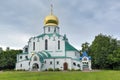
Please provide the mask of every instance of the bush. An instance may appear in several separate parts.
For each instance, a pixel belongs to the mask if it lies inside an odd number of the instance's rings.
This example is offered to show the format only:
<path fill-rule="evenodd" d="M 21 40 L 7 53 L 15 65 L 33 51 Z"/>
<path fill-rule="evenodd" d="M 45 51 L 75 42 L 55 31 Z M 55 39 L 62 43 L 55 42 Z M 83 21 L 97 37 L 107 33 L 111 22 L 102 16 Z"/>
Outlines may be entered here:
<path fill-rule="evenodd" d="M 82 71 L 79 69 L 75 70 L 78 71 Z"/>
<path fill-rule="evenodd" d="M 49 68 L 48 71 L 53 71 L 53 69 L 51 68 Z"/>
<path fill-rule="evenodd" d="M 56 68 L 55 71 L 62 71 L 58 68 Z"/>
<path fill-rule="evenodd" d="M 69 69 L 67 69 L 67 71 L 72 71 Z"/>
<path fill-rule="evenodd" d="M 24 69 L 18 69 L 15 71 L 27 71 Z"/>
<path fill-rule="evenodd" d="M 48 71 L 46 68 L 45 71 Z"/>
<path fill-rule="evenodd" d="M 72 67 L 71 71 L 75 71 L 74 67 L 73 69 Z"/>

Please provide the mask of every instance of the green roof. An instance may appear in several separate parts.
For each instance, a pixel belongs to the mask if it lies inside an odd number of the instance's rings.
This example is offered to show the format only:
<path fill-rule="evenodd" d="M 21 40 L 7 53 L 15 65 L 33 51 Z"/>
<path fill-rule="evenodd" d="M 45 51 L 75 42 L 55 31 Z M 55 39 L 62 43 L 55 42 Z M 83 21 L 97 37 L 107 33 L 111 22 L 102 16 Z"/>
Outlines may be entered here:
<path fill-rule="evenodd" d="M 47 51 L 44 51 L 36 53 L 40 58 L 40 62 L 42 62 L 43 63 L 45 58 L 50 58 L 51 57 L 50 53 L 47 52 Z"/>
<path fill-rule="evenodd" d="M 28 54 L 28 52 L 23 52 L 25 53 L 21 53 L 24 54 Z"/>
<path fill-rule="evenodd" d="M 70 44 L 68 43 L 70 42 L 65 41 L 65 50 L 68 51 L 77 51 L 80 52 Z"/>
<path fill-rule="evenodd" d="M 47 35 L 47 36 L 52 37 L 54 35 L 59 36 L 57 37 L 61 37 L 61 35 L 57 33 L 53 33 L 49 34 L 42 34 L 36 37 L 38 38 L 43 37 Z"/>

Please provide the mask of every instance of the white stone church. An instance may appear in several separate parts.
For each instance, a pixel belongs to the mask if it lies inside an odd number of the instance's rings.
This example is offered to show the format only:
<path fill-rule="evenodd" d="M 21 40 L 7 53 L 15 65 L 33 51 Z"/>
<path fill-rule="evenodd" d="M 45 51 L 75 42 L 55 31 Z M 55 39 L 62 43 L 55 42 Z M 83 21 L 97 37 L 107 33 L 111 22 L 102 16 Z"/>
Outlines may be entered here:
<path fill-rule="evenodd" d="M 44 20 L 43 34 L 41 34 L 35 37 L 31 37 L 28 42 L 28 46 L 27 44 L 23 49 L 23 53 L 22 53 L 18 55 L 17 54 L 16 70 L 26 70 L 33 71 L 31 70 L 43 71 L 51 69 L 56 70 L 54 69 L 65 70 L 73 70 L 71 69 L 78 70 L 82 70 L 86 69 L 91 70 L 91 57 L 86 54 L 88 53 L 84 52 L 83 53 L 81 57 L 79 51 L 70 44 L 66 35 L 62 36 L 59 32 L 60 28 L 58 25 L 59 25 L 59 21 L 57 17 L 51 12 L 51 14 L 47 16 Z"/>

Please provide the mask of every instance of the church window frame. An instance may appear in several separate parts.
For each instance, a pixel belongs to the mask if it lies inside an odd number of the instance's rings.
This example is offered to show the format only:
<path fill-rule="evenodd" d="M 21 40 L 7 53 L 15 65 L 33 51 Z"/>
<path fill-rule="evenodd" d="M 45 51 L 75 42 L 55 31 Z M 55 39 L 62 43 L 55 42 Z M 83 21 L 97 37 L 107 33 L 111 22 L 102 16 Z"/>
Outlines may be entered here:
<path fill-rule="evenodd" d="M 80 67 L 80 64 L 77 64 L 77 67 Z"/>
<path fill-rule="evenodd" d="M 33 52 L 35 49 L 35 42 L 33 42 Z"/>
<path fill-rule="evenodd" d="M 60 61 L 55 62 L 57 63 L 57 65 L 61 64 L 58 62 Z"/>
<path fill-rule="evenodd" d="M 56 28 L 54 28 L 54 32 L 56 32 Z"/>
<path fill-rule="evenodd" d="M 20 59 L 22 59 L 22 56 L 20 56 Z"/>
<path fill-rule="evenodd" d="M 58 40 L 58 50 L 60 50 L 60 40 Z"/>
<path fill-rule="evenodd" d="M 48 32 L 50 32 L 50 27 L 48 27 Z"/>
<path fill-rule="evenodd" d="M 46 61 L 43 62 L 46 64 Z"/>
<path fill-rule="evenodd" d="M 20 64 L 20 67 L 22 67 L 22 64 Z"/>
<path fill-rule="evenodd" d="M 28 58 L 28 56 L 25 56 L 26 61 Z"/>
<path fill-rule="evenodd" d="M 87 61 L 87 57 L 85 57 L 84 56 L 83 61 Z"/>
<path fill-rule="evenodd" d="M 25 52 L 28 52 L 28 48 L 25 48 Z"/>
<path fill-rule="evenodd" d="M 48 50 L 48 40 L 46 38 L 45 43 L 45 50 Z"/>
<path fill-rule="evenodd" d="M 77 63 L 73 62 L 73 65 L 76 66 L 76 64 Z"/>
<path fill-rule="evenodd" d="M 52 65 L 52 61 L 50 61 L 50 65 Z"/>

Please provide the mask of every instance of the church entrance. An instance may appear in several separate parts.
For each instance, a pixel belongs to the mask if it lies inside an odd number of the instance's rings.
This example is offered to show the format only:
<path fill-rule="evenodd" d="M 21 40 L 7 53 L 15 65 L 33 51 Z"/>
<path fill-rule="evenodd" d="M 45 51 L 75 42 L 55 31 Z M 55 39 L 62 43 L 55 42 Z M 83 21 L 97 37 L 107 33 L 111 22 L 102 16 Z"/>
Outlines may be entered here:
<path fill-rule="evenodd" d="M 88 62 L 83 62 L 83 70 L 89 70 Z"/>
<path fill-rule="evenodd" d="M 64 70 L 68 70 L 68 63 L 66 62 L 62 65 L 64 66 Z"/>
<path fill-rule="evenodd" d="M 38 71 L 39 67 L 40 66 L 36 63 L 34 63 L 32 67 L 33 72 L 34 71 Z"/>

